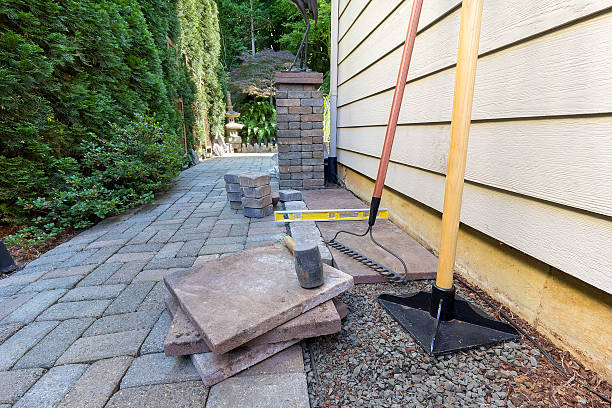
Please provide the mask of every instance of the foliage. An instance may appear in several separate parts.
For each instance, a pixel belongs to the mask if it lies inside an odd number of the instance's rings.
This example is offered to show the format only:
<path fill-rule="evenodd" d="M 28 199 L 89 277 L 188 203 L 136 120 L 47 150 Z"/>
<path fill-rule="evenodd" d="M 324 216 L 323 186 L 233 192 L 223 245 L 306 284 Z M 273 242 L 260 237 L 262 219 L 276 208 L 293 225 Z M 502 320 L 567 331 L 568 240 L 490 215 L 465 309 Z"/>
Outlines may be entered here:
<path fill-rule="evenodd" d="M 139 199 L 128 195 L 119 185 L 102 185 L 88 174 L 91 162 L 90 143 L 96 143 L 103 149 L 113 149 L 108 143 L 117 137 L 117 129 L 127 129 L 133 120 L 146 114 L 154 118 L 170 144 L 182 139 L 185 128 L 187 146 L 197 148 L 211 132 L 222 132 L 224 106 L 219 78 L 220 66 L 219 58 L 220 46 L 217 10 L 215 0 L 3 0 L 0 4 L 0 221 L 23 225 L 39 209 L 35 203 L 50 205 L 57 211 L 77 211 L 72 204 L 55 205 L 60 194 L 77 194 L 83 207 L 98 205 L 98 196 L 109 207 L 108 211 L 101 208 L 91 211 L 102 216 Z M 183 162 L 179 156 L 171 156 L 179 167 Z M 178 108 L 179 97 L 182 101 L 184 115 Z M 94 191 L 94 196 L 88 197 L 86 191 Z M 114 201 L 109 196 L 122 197 Z M 57 213 L 58 220 L 65 216 Z M 143 195 L 134 189 L 139 198 Z"/>
<path fill-rule="evenodd" d="M 246 126 L 242 129 L 246 134 L 246 144 L 255 142 L 267 145 L 276 140 L 276 111 L 273 105 L 267 100 L 254 100 L 241 105 L 241 111 L 240 122 Z"/>
<path fill-rule="evenodd" d="M 79 171 L 65 176 L 61 187 L 53 188 L 45 199 L 41 197 L 20 201 L 21 206 L 37 214 L 30 226 L 9 237 L 7 243 L 26 247 L 37 244 L 56 235 L 67 228 L 85 228 L 106 217 L 118 214 L 136 205 L 151 201 L 154 192 L 162 189 L 180 172 L 184 163 L 183 152 L 175 136 L 170 136 L 164 129 L 150 117 L 141 116 L 124 127 L 113 126 L 110 138 L 106 139 L 92 135 L 91 140 L 83 143 L 82 149 L 85 153 Z"/>

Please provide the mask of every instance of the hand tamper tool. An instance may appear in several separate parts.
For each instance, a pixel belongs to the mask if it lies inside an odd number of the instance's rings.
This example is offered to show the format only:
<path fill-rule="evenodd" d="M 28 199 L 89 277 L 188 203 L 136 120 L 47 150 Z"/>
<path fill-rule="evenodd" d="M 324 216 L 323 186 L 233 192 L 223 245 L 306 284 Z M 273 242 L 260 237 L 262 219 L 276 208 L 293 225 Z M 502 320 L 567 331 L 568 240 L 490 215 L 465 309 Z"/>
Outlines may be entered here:
<path fill-rule="evenodd" d="M 455 297 L 455 288 L 453 284 L 453 270 L 455 263 L 456 247 L 467 153 L 468 139 L 474 90 L 480 30 L 484 0 L 464 0 L 462 6 L 460 33 L 451 128 L 450 147 L 445 188 L 441 241 L 436 283 L 432 288 L 432 293 L 420 292 L 415 295 L 398 296 L 384 293 L 377 298 L 380 303 L 410 334 L 429 354 L 436 355 L 506 341 L 519 339 L 518 332 L 510 325 L 487 317 L 483 311 L 477 309 L 464 300 Z"/>
<path fill-rule="evenodd" d="M 300 286 L 306 289 L 315 288 L 321 286 L 324 282 L 323 265 L 317 243 L 301 243 L 297 244 L 291 237 L 285 235 L 285 242 L 287 247 L 294 255 L 295 266 L 296 272 Z"/>

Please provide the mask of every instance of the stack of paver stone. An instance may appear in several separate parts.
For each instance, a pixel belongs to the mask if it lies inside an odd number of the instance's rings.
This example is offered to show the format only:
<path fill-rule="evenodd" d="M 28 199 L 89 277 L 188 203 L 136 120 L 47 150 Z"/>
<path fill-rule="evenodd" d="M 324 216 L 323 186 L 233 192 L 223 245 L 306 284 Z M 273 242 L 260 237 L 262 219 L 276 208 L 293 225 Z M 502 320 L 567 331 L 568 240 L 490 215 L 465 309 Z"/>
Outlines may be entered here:
<path fill-rule="evenodd" d="M 240 190 L 242 198 L 242 206 L 244 210 L 244 216 L 251 218 L 262 218 L 272 214 L 273 210 L 270 182 L 269 174 L 253 172 L 246 172 L 239 175 Z"/>
<path fill-rule="evenodd" d="M 282 244 L 250 249 L 214 260 L 200 267 L 167 275 L 164 279 L 171 295 L 166 300 L 168 309 L 173 316 L 173 321 L 164 344 L 165 353 L 169 356 L 190 356 L 205 385 L 211 386 L 250 367 L 306 338 L 332 334 L 340 331 L 342 314 L 346 315 L 346 306 L 333 299 L 353 286 L 353 277 L 324 264 L 325 281 L 322 286 L 312 289 L 304 289 L 299 286 L 291 253 Z"/>
<path fill-rule="evenodd" d="M 242 199 L 239 180 L 240 172 L 229 172 L 224 175 L 224 179 L 226 183 L 225 189 L 226 187 L 227 198 L 230 204 L 230 207 L 235 210 L 239 210 L 242 209 Z"/>

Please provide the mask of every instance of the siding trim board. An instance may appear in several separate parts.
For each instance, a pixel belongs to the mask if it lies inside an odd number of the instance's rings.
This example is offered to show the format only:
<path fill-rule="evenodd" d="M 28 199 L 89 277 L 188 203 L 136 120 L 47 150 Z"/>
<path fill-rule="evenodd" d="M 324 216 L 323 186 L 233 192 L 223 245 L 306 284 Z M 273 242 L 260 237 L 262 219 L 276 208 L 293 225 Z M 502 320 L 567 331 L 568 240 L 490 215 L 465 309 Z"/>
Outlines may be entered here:
<path fill-rule="evenodd" d="M 612 280 L 607 276 L 612 268 L 612 258 L 605 248 L 609 248 L 612 237 L 612 223 L 608 220 L 564 207 L 551 205 L 540 201 L 466 182 L 464 192 L 461 218 L 461 222 L 535 258 L 540 260 L 608 293 L 612 293 Z M 438 211 L 442 211 L 444 188 L 444 176 L 394 163 L 390 163 L 386 185 Z M 378 164 L 378 159 L 344 150 L 338 148 L 338 159 L 343 164 L 358 171 L 368 177 L 375 178 Z"/>

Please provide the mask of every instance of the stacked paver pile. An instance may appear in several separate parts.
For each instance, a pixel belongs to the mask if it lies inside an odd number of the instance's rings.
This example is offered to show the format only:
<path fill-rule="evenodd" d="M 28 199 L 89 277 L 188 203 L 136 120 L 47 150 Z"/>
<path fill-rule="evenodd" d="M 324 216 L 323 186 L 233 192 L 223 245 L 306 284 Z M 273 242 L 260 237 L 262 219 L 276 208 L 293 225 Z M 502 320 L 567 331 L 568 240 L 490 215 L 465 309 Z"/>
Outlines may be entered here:
<path fill-rule="evenodd" d="M 325 264 L 325 283 L 318 288 L 304 289 L 299 286 L 290 252 L 281 245 L 254 248 L 211 261 L 199 268 L 173 273 L 163 278 L 171 295 L 166 300 L 167 308 L 174 318 L 164 344 L 164 350 L 168 356 L 190 356 L 205 385 L 211 386 L 274 355 L 306 338 L 337 333 L 341 328 L 341 313 L 346 316 L 346 308 L 340 303 L 334 303 L 333 298 L 354 286 L 352 277 Z"/>
<path fill-rule="evenodd" d="M 272 214 L 273 210 L 270 182 L 270 176 L 264 173 L 247 172 L 249 173 L 243 173 L 239 176 L 240 188 L 242 199 L 242 206 L 244 210 L 244 216 L 251 218 L 262 218 Z"/>
<path fill-rule="evenodd" d="M 277 131 L 279 174 L 279 188 L 314 189 L 324 187 L 323 113 L 324 109 L 322 92 L 316 90 L 322 81 L 322 74 L 311 72 L 278 72 L 275 77 L 278 88 L 276 95 Z"/>

